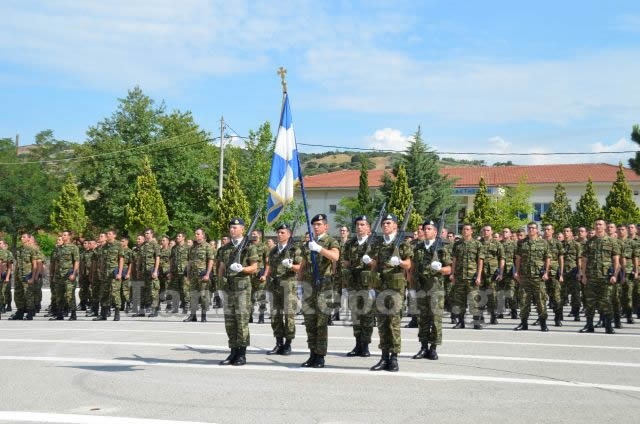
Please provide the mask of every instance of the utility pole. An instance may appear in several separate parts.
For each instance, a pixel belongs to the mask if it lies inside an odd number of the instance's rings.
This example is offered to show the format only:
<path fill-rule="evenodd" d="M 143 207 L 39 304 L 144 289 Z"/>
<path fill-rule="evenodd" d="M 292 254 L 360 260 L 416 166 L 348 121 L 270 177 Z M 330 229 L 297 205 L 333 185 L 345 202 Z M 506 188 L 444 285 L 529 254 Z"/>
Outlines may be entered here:
<path fill-rule="evenodd" d="M 16 146 L 16 156 L 20 155 L 19 154 L 19 146 L 20 138 L 19 134 L 16 134 L 15 144 Z"/>
<path fill-rule="evenodd" d="M 219 176 L 219 199 L 222 199 L 223 195 L 223 174 L 224 152 L 224 118 L 225 117 L 221 116 L 220 123 L 220 153 Z"/>

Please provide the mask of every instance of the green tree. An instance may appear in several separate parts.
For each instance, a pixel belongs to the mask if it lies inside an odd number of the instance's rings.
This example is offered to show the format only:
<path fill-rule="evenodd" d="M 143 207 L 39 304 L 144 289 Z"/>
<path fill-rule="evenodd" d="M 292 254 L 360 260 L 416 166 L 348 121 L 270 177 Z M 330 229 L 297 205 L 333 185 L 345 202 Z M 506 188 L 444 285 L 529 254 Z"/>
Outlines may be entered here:
<path fill-rule="evenodd" d="M 352 196 L 347 197 L 343 197 L 339 202 L 337 206 L 337 210 L 335 215 L 335 219 L 336 223 L 340 226 L 346 226 L 351 229 L 353 229 L 353 220 L 360 214 L 359 210 L 359 203 L 357 198 Z"/>
<path fill-rule="evenodd" d="M 473 205 L 473 210 L 469 213 L 465 219 L 465 223 L 472 225 L 475 231 L 479 231 L 485 225 L 491 225 L 497 221 L 497 212 L 495 203 L 491 200 L 486 183 L 482 176 L 479 181 L 479 188 L 475 195 Z"/>
<path fill-rule="evenodd" d="M 137 177 L 136 187 L 134 192 L 131 196 L 128 203 L 125 207 L 125 230 L 131 235 L 140 233 L 146 228 L 152 228 L 156 234 L 162 234 L 166 233 L 169 223 L 166 207 L 161 194 L 157 186 L 156 178 L 151 168 L 151 162 L 146 155 L 143 159 L 143 174 Z"/>
<path fill-rule="evenodd" d="M 357 211 L 358 215 L 362 214 L 371 215 L 373 210 L 373 201 L 368 180 L 368 167 L 369 161 L 364 155 L 360 155 L 360 167 L 359 188 L 357 198 Z"/>
<path fill-rule="evenodd" d="M 596 219 L 603 217 L 603 211 L 597 199 L 591 178 L 589 177 L 586 187 L 585 193 L 581 197 L 577 203 L 575 211 L 573 215 L 572 224 L 574 228 L 580 227 L 582 226 L 588 229 L 592 228 Z"/>
<path fill-rule="evenodd" d="M 224 185 L 222 200 L 216 196 L 210 198 L 209 205 L 213 212 L 210 230 L 210 236 L 218 239 L 227 233 L 228 225 L 231 219 L 238 217 L 243 219 L 249 226 L 249 203 L 241 187 L 239 179 L 237 175 L 237 165 L 233 158 L 230 162 L 230 167 Z"/>
<path fill-rule="evenodd" d="M 77 185 L 72 175 L 68 174 L 59 194 L 58 198 L 53 200 L 52 211 L 49 217 L 51 227 L 54 231 L 59 232 L 66 230 L 70 230 L 77 235 L 82 235 L 86 229 L 88 221 L 85 211 L 84 203 L 78 191 Z"/>
<path fill-rule="evenodd" d="M 635 174 L 640 174 L 640 152 L 637 152 L 635 158 L 631 158 L 629 161 L 630 167 L 637 173 Z M 633 126 L 631 136 L 632 141 L 640 145 L 640 125 L 637 124 Z"/>
<path fill-rule="evenodd" d="M 398 169 L 397 177 L 393 184 L 392 190 L 387 205 L 387 210 L 399 217 L 399 226 L 400 224 L 409 205 L 413 199 L 413 195 L 408 185 L 406 172 L 403 164 L 401 164 Z M 417 229 L 418 225 L 422 223 L 422 218 L 418 212 L 414 208 L 410 215 L 409 222 L 407 226 L 407 231 L 413 231 Z"/>
<path fill-rule="evenodd" d="M 640 218 L 640 212 L 633 199 L 632 191 L 626 180 L 622 163 L 620 163 L 618 168 L 616 181 L 614 182 L 608 195 L 603 209 L 605 218 L 608 222 L 613 222 L 617 224 L 623 224 L 636 223 Z"/>
<path fill-rule="evenodd" d="M 571 225 L 572 219 L 572 212 L 569 200 L 567 196 L 565 188 L 562 184 L 558 184 L 555 189 L 554 196 L 554 200 L 551 202 L 549 207 L 542 217 L 543 225 L 552 224 L 556 231 L 561 231 L 566 226 Z"/>
<path fill-rule="evenodd" d="M 525 176 L 523 176 L 515 187 L 500 188 L 499 190 L 504 190 L 495 202 L 495 215 L 494 219 L 490 224 L 495 231 L 499 231 L 506 227 L 516 230 L 526 225 L 529 220 L 528 216 L 534 212 L 533 204 L 529 201 L 534 188 L 527 185 Z"/>

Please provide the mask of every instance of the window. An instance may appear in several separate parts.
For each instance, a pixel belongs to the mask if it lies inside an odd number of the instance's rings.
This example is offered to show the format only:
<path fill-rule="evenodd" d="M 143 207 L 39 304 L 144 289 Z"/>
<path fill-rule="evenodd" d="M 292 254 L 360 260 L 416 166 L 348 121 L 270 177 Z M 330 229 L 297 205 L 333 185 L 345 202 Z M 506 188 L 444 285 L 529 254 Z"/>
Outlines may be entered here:
<path fill-rule="evenodd" d="M 534 203 L 534 210 L 535 208 L 534 217 L 534 221 L 538 221 L 538 222 L 542 220 L 542 217 L 547 210 L 549 209 L 550 203 Z"/>
<path fill-rule="evenodd" d="M 337 205 L 329 205 L 329 209 L 330 213 L 336 213 L 337 211 Z"/>

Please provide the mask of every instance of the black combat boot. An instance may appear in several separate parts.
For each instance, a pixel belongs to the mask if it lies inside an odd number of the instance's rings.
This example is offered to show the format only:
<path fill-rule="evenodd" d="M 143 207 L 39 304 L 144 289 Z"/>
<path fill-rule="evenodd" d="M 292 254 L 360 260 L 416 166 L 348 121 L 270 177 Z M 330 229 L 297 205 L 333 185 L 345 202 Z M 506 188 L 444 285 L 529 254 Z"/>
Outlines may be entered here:
<path fill-rule="evenodd" d="M 629 309 L 626 314 L 627 323 L 630 324 L 634 324 L 633 316 L 631 311 Z"/>
<path fill-rule="evenodd" d="M 35 315 L 35 310 L 29 309 L 31 310 L 27 310 L 27 314 L 26 315 L 25 320 L 33 320 L 33 318 Z"/>
<path fill-rule="evenodd" d="M 540 318 L 537 318 L 535 322 L 532 324 L 535 326 L 540 324 Z"/>
<path fill-rule="evenodd" d="M 241 347 L 237 349 L 237 353 L 235 358 L 234 359 L 231 363 L 231 365 L 236 366 L 242 366 L 246 364 L 246 347 Z"/>
<path fill-rule="evenodd" d="M 599 318 L 599 319 L 597 323 L 595 324 L 594 328 L 600 328 L 604 326 L 604 316 L 601 312 Z"/>
<path fill-rule="evenodd" d="M 232 364 L 235 360 L 235 359 L 238 354 L 238 348 L 232 348 L 230 353 L 228 357 L 219 363 L 219 365 L 228 365 Z"/>
<path fill-rule="evenodd" d="M 24 316 L 24 311 L 20 309 L 19 309 L 7 320 L 23 320 Z"/>
<path fill-rule="evenodd" d="M 593 333 L 595 332 L 593 322 L 593 317 L 586 317 L 586 324 L 584 328 L 578 331 L 581 333 Z"/>
<path fill-rule="evenodd" d="M 457 324 L 456 315 L 452 313 L 450 315 L 450 320 L 451 324 Z"/>
<path fill-rule="evenodd" d="M 54 321 L 58 319 L 58 312 L 56 308 L 51 308 L 50 312 L 46 314 L 45 313 L 45 317 L 49 317 L 49 321 Z M 61 317 L 61 314 L 60 315 Z"/>
<path fill-rule="evenodd" d="M 428 345 L 427 343 L 421 343 L 421 348 L 418 353 L 413 356 L 412 359 L 421 359 L 425 358 L 428 351 L 429 350 Z"/>
<path fill-rule="evenodd" d="M 457 321 L 455 326 L 452 328 L 457 329 L 464 329 L 465 327 L 464 315 L 456 315 L 456 317 Z"/>
<path fill-rule="evenodd" d="M 604 317 L 604 321 L 605 333 L 608 334 L 615 334 L 615 330 L 613 329 L 612 322 L 611 318 L 607 317 Z"/>
<path fill-rule="evenodd" d="M 113 321 L 120 321 L 120 309 L 118 308 L 116 308 L 114 312 L 114 316 Z"/>
<path fill-rule="evenodd" d="M 473 317 L 474 323 L 473 328 L 477 330 L 483 329 L 482 328 L 481 322 L 483 322 L 483 321 L 481 316 L 475 316 Z"/>
<path fill-rule="evenodd" d="M 622 329 L 621 319 L 621 315 L 617 313 L 615 314 L 614 315 L 614 325 L 616 329 Z"/>
<path fill-rule="evenodd" d="M 389 365 L 389 356 L 390 356 L 388 351 L 383 351 L 379 362 L 370 368 L 370 370 L 375 371 L 387 370 Z"/>
<path fill-rule="evenodd" d="M 527 319 L 521 319 L 521 323 L 513 330 L 518 331 L 527 331 L 528 329 L 528 323 Z"/>
<path fill-rule="evenodd" d="M 197 322 L 196 312 L 192 312 L 189 316 L 184 319 L 183 322 Z"/>
<path fill-rule="evenodd" d="M 391 372 L 395 372 L 399 371 L 399 368 L 397 358 L 397 354 L 395 353 L 391 353 L 389 359 L 387 370 Z"/>
<path fill-rule="evenodd" d="M 556 313 L 554 319 L 554 325 L 557 327 L 561 327 L 563 326 L 562 322 L 562 318 L 560 314 Z"/>
<path fill-rule="evenodd" d="M 324 355 L 316 355 L 316 358 L 313 364 L 312 365 L 313 368 L 324 368 L 325 366 L 325 362 Z"/>
<path fill-rule="evenodd" d="M 207 322 L 206 311 L 206 309 L 202 308 L 201 313 L 201 317 L 200 322 Z"/>
<path fill-rule="evenodd" d="M 124 311 L 126 315 L 127 314 L 129 313 L 131 309 L 131 305 L 130 302 L 126 302 L 125 305 Z"/>
<path fill-rule="evenodd" d="M 351 351 L 346 354 L 347 357 L 351 357 L 360 356 L 361 352 L 361 346 L 360 337 L 356 337 L 356 342 L 355 346 Z"/>
<path fill-rule="evenodd" d="M 253 323 L 253 311 L 251 311 L 249 318 L 249 323 Z"/>
<path fill-rule="evenodd" d="M 327 319 L 327 324 L 328 326 L 332 326 L 333 324 L 332 314 L 329 314 L 328 318 Z"/>
<path fill-rule="evenodd" d="M 301 367 L 312 367 L 316 360 L 316 355 L 315 353 L 311 352 L 309 357 L 306 361 L 301 364 Z"/>
<path fill-rule="evenodd" d="M 276 344 L 272 350 L 268 352 L 267 351 L 267 355 L 281 354 L 280 352 L 281 352 L 283 344 L 283 338 L 281 337 L 277 337 L 276 340 Z"/>
<path fill-rule="evenodd" d="M 491 313 L 490 324 L 494 325 L 497 324 L 498 324 L 497 315 L 493 312 Z"/>
<path fill-rule="evenodd" d="M 435 343 L 432 343 L 426 355 L 425 356 L 426 359 L 433 360 L 438 360 L 437 347 Z"/>
<path fill-rule="evenodd" d="M 370 357 L 369 344 L 370 343 L 364 343 L 364 341 L 361 345 L 361 352 L 359 356 L 362 357 Z"/>
<path fill-rule="evenodd" d="M 416 315 L 412 315 L 411 319 L 408 324 L 405 325 L 405 328 L 417 328 L 418 326 L 417 317 Z"/>
<path fill-rule="evenodd" d="M 278 351 L 277 354 L 285 356 L 289 356 L 290 355 L 292 350 L 291 345 L 291 340 L 287 338 L 285 342 Z"/>
<path fill-rule="evenodd" d="M 572 316 L 574 317 L 574 321 L 577 322 L 581 321 L 580 320 L 580 308 L 578 307 L 573 307 L 572 310 Z"/>
<path fill-rule="evenodd" d="M 77 316 L 76 311 L 75 309 L 71 311 L 71 314 L 69 319 L 70 321 L 74 321 L 77 320 Z"/>
<path fill-rule="evenodd" d="M 517 319 L 518 315 L 517 316 L 517 311 L 514 307 L 512 310 L 511 308 L 511 314 L 510 318 L 513 319 Z"/>
<path fill-rule="evenodd" d="M 259 314 L 258 320 L 258 324 L 263 324 L 265 323 L 264 318 L 264 311 L 260 311 Z"/>
<path fill-rule="evenodd" d="M 93 321 L 106 321 L 107 319 L 107 311 L 105 307 L 104 306 L 101 310 L 100 314 L 94 318 L 93 317 Z"/>
<path fill-rule="evenodd" d="M 549 330 L 546 323 L 546 318 L 544 319 L 540 319 L 540 331 L 544 332 L 548 332 Z"/>

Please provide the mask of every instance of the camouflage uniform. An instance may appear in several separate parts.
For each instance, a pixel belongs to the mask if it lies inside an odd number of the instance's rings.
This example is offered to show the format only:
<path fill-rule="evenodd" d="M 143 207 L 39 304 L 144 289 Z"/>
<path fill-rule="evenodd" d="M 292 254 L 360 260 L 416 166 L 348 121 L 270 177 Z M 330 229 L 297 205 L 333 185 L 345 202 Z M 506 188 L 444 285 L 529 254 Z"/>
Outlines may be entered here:
<path fill-rule="evenodd" d="M 256 304 L 259 303 L 259 308 L 260 316 L 263 317 L 264 312 L 266 309 L 265 282 L 261 281 L 260 277 L 264 274 L 264 270 L 267 262 L 267 257 L 269 253 L 265 244 L 261 242 L 259 243 L 249 242 L 255 247 L 258 257 L 258 272 L 250 276 L 251 280 L 252 295 L 251 302 L 252 306 L 251 313 L 252 314 Z M 252 322 L 252 316 L 250 316 L 250 322 Z"/>
<path fill-rule="evenodd" d="M 534 240 L 527 238 L 519 242 L 516 252 L 516 256 L 520 257 L 520 268 L 518 271 L 520 275 L 520 313 L 522 322 L 525 324 L 528 318 L 532 301 L 535 301 L 539 319 L 546 321 L 547 317 L 546 302 L 547 300 L 545 284 L 542 275 L 544 273 L 545 261 L 552 256 L 549 247 L 549 243 L 540 238 Z"/>
<path fill-rule="evenodd" d="M 192 314 L 195 314 L 198 305 L 199 303 L 203 312 L 208 310 L 209 302 L 209 281 L 203 280 L 206 275 L 209 260 L 214 260 L 213 251 L 211 247 L 206 241 L 200 242 L 195 241 L 189 252 L 189 269 L 190 291 L 189 298 Z M 210 280 L 213 276 L 208 275 Z"/>
<path fill-rule="evenodd" d="M 502 243 L 504 252 L 505 266 L 504 264 L 503 279 L 498 284 L 498 290 L 504 292 L 500 297 L 505 299 L 505 307 L 511 310 L 511 317 L 516 319 L 518 306 L 517 297 L 517 283 L 513 276 L 515 269 L 515 254 L 517 247 L 517 242 L 512 240 L 504 240 Z"/>
<path fill-rule="evenodd" d="M 33 278 L 33 274 L 36 270 L 33 267 L 33 261 L 38 260 L 38 253 L 34 247 L 28 246 L 22 246 L 17 251 L 16 259 L 15 284 L 15 301 L 17 309 L 17 315 L 20 320 L 25 311 L 31 318 L 35 312 L 35 282 L 29 284 L 28 281 Z"/>
<path fill-rule="evenodd" d="M 74 264 L 80 260 L 79 248 L 74 244 L 70 243 L 63 245 L 58 249 L 56 271 L 56 279 L 58 310 L 58 320 L 62 317 L 63 309 L 67 308 L 72 311 L 73 316 L 75 316 L 76 303 L 75 292 L 77 281 L 77 275 L 74 274 Z M 76 278 L 72 281 L 70 278 L 72 274 Z"/>
<path fill-rule="evenodd" d="M 121 308 L 122 301 L 121 297 L 122 279 L 117 279 L 116 276 L 119 270 L 119 262 L 120 258 L 124 258 L 124 250 L 119 242 L 116 241 L 112 243 L 106 242 L 102 248 L 103 264 L 102 286 L 100 298 L 101 298 L 101 305 L 104 311 L 108 311 L 114 302 L 116 309 Z"/>
<path fill-rule="evenodd" d="M 632 291 L 632 305 L 633 309 L 637 315 L 640 320 L 640 278 L 635 278 L 633 282 Z M 637 239 L 635 239 L 634 242 L 633 254 L 632 254 L 634 261 L 636 257 L 640 257 L 640 241 Z M 637 274 L 640 275 L 640 273 Z"/>
<path fill-rule="evenodd" d="M 97 246 L 92 252 L 91 261 L 92 265 L 91 274 L 91 298 L 94 315 L 98 315 L 101 297 L 102 285 L 104 284 L 102 280 L 104 274 L 104 270 L 102 254 L 102 246 Z"/>
<path fill-rule="evenodd" d="M 443 279 L 444 287 L 444 294 L 445 310 L 451 312 L 452 305 L 453 301 L 452 296 L 452 287 L 451 282 L 448 275 Z M 443 249 L 445 249 L 450 257 L 452 257 L 452 253 L 453 245 L 449 240 L 443 240 Z"/>
<path fill-rule="evenodd" d="M 62 287 L 62 295 L 60 295 L 59 280 L 58 273 L 60 252 L 61 246 L 55 246 L 49 260 L 49 279 L 51 298 L 51 302 L 50 313 L 46 316 L 54 316 L 58 315 L 58 309 L 64 309 L 64 287 Z"/>
<path fill-rule="evenodd" d="M 563 244 L 564 260 L 564 281 L 563 288 L 566 288 L 567 296 L 570 294 L 570 298 L 573 316 L 574 314 L 574 320 L 580 321 L 579 314 L 581 305 L 580 292 L 581 292 L 580 283 L 577 278 L 578 272 L 578 261 L 581 255 L 582 248 L 582 244 L 575 240 L 565 240 L 561 243 Z M 563 296 L 563 304 L 565 298 Z"/>
<path fill-rule="evenodd" d="M 145 266 L 142 254 L 141 246 L 136 245 L 131 250 L 131 264 L 132 270 L 129 285 L 129 296 L 132 306 L 132 310 L 138 316 L 144 316 L 144 308 L 145 270 Z"/>
<path fill-rule="evenodd" d="M 179 303 L 183 305 L 183 309 L 187 307 L 190 295 L 189 290 L 188 278 L 186 272 L 188 262 L 189 248 L 184 242 L 182 245 L 177 244 L 172 248 L 170 258 L 170 266 L 171 280 L 169 283 L 169 300 L 174 311 L 178 311 Z"/>
<path fill-rule="evenodd" d="M 134 255 L 132 249 L 123 247 L 123 258 L 124 256 L 122 273 L 121 290 L 120 292 L 122 304 L 116 306 L 128 312 L 130 306 L 131 298 L 131 276 L 133 273 L 133 266 L 135 266 L 135 262 Z M 131 268 L 129 279 L 127 279 L 127 274 L 129 271 Z"/>
<path fill-rule="evenodd" d="M 14 259 L 12 254 L 9 249 L 0 249 L 0 309 L 4 309 L 6 304 L 9 303 L 10 305 L 10 300 L 5 297 L 5 287 L 10 286 L 10 281 L 4 281 L 6 280 L 9 267 L 14 264 Z"/>
<path fill-rule="evenodd" d="M 43 269 L 44 261 L 44 255 L 39 247 L 35 246 L 37 260 L 39 269 L 38 273 L 38 277 L 34 283 L 34 298 L 35 308 L 36 312 L 39 312 L 41 308 L 42 296 L 43 281 L 44 275 Z"/>
<path fill-rule="evenodd" d="M 448 279 L 439 271 L 432 270 L 431 263 L 436 260 L 440 262 L 443 267 L 450 266 L 452 261 L 448 250 L 442 245 L 435 256 L 435 240 L 428 248 L 426 242 L 421 241 L 414 248 L 413 256 L 414 266 L 414 279 L 417 292 L 418 306 L 418 323 L 419 327 L 418 338 L 421 344 L 426 349 L 428 343 L 432 345 L 442 345 L 442 317 L 444 309 L 444 280 Z"/>
<path fill-rule="evenodd" d="M 144 279 L 145 283 L 143 293 L 143 307 L 146 308 L 151 307 L 152 313 L 159 308 L 160 283 L 157 277 L 153 279 L 153 273 L 155 269 L 156 258 L 160 256 L 160 247 L 157 242 L 153 241 L 146 241 L 140 246 L 141 264 L 143 271 Z M 157 270 L 159 274 L 159 269 Z"/>
<path fill-rule="evenodd" d="M 278 245 L 269 252 L 268 258 L 270 271 L 267 288 L 272 294 L 271 317 L 271 325 L 274 336 L 277 340 L 286 339 L 288 343 L 295 338 L 295 315 L 297 306 L 296 285 L 296 272 L 282 265 L 282 261 L 286 259 L 291 259 L 295 265 L 302 262 L 302 254 L 300 249 L 294 243 L 292 239 L 288 241 L 292 246 L 285 246 L 281 251 Z"/>
<path fill-rule="evenodd" d="M 388 243 L 382 238 L 377 240 L 373 250 L 377 268 L 376 270 L 380 277 L 379 284 L 376 288 L 377 293 L 376 306 L 376 318 L 380 340 L 379 347 L 383 353 L 399 354 L 401 350 L 401 317 L 402 299 L 407 283 L 404 269 L 399 266 L 392 266 L 389 262 L 390 258 L 395 256 L 395 239 Z M 398 247 L 397 255 L 402 261 L 413 258 L 413 251 L 409 242 L 403 241 Z M 397 233 L 396 237 L 401 236 Z"/>
<path fill-rule="evenodd" d="M 487 298 L 487 308 L 492 317 L 492 321 L 494 321 L 497 307 L 496 279 L 500 273 L 499 265 L 500 261 L 504 260 L 504 249 L 503 244 L 493 238 L 485 241 L 484 237 L 481 241 L 484 251 L 484 259 L 482 277 L 482 283 L 481 290 L 485 291 Z"/>
<path fill-rule="evenodd" d="M 550 300 L 550 307 L 554 310 L 556 324 L 557 326 L 562 318 L 563 310 L 563 306 L 561 292 L 561 287 L 562 283 L 558 280 L 562 274 L 560 272 L 560 258 L 563 257 L 564 249 L 562 242 L 552 237 L 550 240 L 546 240 L 549 245 L 550 261 L 549 278 L 545 284 L 548 297 Z"/>
<path fill-rule="evenodd" d="M 633 286 L 634 282 L 633 274 L 634 270 L 633 261 L 633 252 L 637 241 L 627 238 L 622 240 L 623 244 L 622 257 L 624 257 L 626 262 L 624 269 L 624 278 L 621 284 L 620 283 L 619 295 L 621 310 L 622 314 L 630 317 L 632 313 Z"/>
<path fill-rule="evenodd" d="M 159 254 L 160 260 L 158 272 L 159 285 L 159 289 L 160 303 L 166 299 L 166 292 L 168 284 L 168 276 L 170 268 L 170 259 L 171 249 L 170 247 L 164 248 L 159 245 Z"/>
<path fill-rule="evenodd" d="M 226 283 L 222 289 L 225 293 L 224 304 L 225 329 L 229 340 L 229 347 L 232 349 L 245 348 L 250 344 L 249 323 L 249 315 L 251 312 L 251 280 L 250 276 L 242 272 L 231 272 L 230 265 L 236 261 L 235 255 L 236 247 L 232 241 L 218 249 L 218 253 L 221 263 L 224 267 L 224 273 L 226 277 Z M 259 256 L 255 245 L 249 242 L 241 255 L 240 264 L 244 267 L 249 266 L 259 261 Z M 192 253 L 196 245 L 194 242 Z"/>
<path fill-rule="evenodd" d="M 479 287 L 475 283 L 477 276 L 479 260 L 484 260 L 484 249 L 482 245 L 478 240 L 472 239 L 468 240 L 460 239 L 454 245 L 452 251 L 452 259 L 455 259 L 455 269 L 453 270 L 455 277 L 455 285 L 453 288 L 454 295 L 452 313 L 458 317 L 459 322 L 464 328 L 464 317 L 466 310 L 468 298 L 469 299 L 470 307 L 475 323 L 479 325 L 479 321 L 482 314 L 480 307 L 483 301 L 480 295 Z"/>
<path fill-rule="evenodd" d="M 83 249 L 80 253 L 80 260 L 78 282 L 79 290 L 79 294 L 80 304 L 81 310 L 86 310 L 86 306 L 89 302 L 91 297 L 90 288 L 91 251 L 90 249 L 89 249 Z"/>

